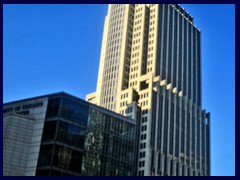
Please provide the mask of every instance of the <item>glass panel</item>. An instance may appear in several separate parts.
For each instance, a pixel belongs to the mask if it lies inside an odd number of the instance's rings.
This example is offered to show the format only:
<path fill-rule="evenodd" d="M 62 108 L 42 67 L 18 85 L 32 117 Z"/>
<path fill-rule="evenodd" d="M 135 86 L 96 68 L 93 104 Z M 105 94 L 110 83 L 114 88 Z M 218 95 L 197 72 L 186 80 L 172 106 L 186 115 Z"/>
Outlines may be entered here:
<path fill-rule="evenodd" d="M 69 120 L 76 121 L 84 123 L 87 123 L 88 119 L 88 115 L 89 107 L 82 104 L 76 103 L 66 99 L 63 99 L 62 103 L 61 112 L 61 116 Z"/>
<path fill-rule="evenodd" d="M 46 117 L 47 118 L 53 117 L 58 115 L 59 111 L 60 103 L 60 98 L 56 98 L 58 99 L 50 99 L 48 102 L 47 112 Z"/>
<path fill-rule="evenodd" d="M 36 172 L 36 176 L 49 176 L 49 170 L 37 170 Z"/>
<path fill-rule="evenodd" d="M 134 155 L 134 146 L 135 126 L 131 124 L 119 119 L 102 113 L 96 110 L 91 109 L 90 112 L 88 127 L 87 134 L 86 132 L 85 155 L 83 161 L 82 175 L 87 175 L 96 176 L 101 175 L 118 176 L 123 175 L 121 176 L 133 175 Z"/>
<path fill-rule="evenodd" d="M 71 171 L 78 173 L 81 173 L 82 160 L 82 156 L 83 156 L 82 152 L 79 152 L 66 147 L 56 145 L 55 147 L 54 156 L 53 165 L 59 168 Z"/>
<path fill-rule="evenodd" d="M 86 133 L 85 129 L 79 127 L 63 122 L 62 123 L 60 120 L 58 129 L 57 140 L 58 140 L 64 143 L 71 145 L 77 146 L 78 148 L 82 148 L 84 147 L 85 133 Z"/>
<path fill-rule="evenodd" d="M 64 172 L 53 170 L 51 172 L 51 176 L 72 176 L 72 175 Z"/>
<path fill-rule="evenodd" d="M 56 131 L 56 127 L 57 121 L 52 121 L 50 122 L 45 122 L 43 131 L 42 140 L 42 141 L 47 140 L 53 140 L 55 136 Z"/>
<path fill-rule="evenodd" d="M 38 166 L 49 165 L 51 165 L 51 161 L 53 153 L 53 145 L 42 145 L 40 149 L 40 152 L 38 162 Z"/>

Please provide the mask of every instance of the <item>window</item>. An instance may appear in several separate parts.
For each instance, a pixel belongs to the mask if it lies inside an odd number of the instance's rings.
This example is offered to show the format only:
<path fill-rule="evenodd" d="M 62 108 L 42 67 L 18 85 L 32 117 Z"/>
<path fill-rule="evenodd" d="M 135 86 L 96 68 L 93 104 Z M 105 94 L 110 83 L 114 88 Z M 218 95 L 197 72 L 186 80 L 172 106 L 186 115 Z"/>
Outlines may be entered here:
<path fill-rule="evenodd" d="M 79 121 L 83 123 L 87 123 L 88 117 L 88 115 L 89 107 L 85 105 L 73 102 L 69 100 L 65 99 L 63 99 L 62 102 L 61 112 L 61 116 L 69 120 L 75 121 Z"/>
<path fill-rule="evenodd" d="M 52 117 L 57 116 L 59 112 L 60 102 L 60 98 L 56 98 L 58 99 L 51 99 L 49 100 L 47 109 L 46 118 L 48 118 Z"/>
<path fill-rule="evenodd" d="M 55 145 L 55 148 L 53 161 L 53 165 L 58 167 L 61 168 L 69 170 L 77 173 L 81 172 L 82 159 L 83 153 L 75 150 L 73 150 L 69 148 L 57 145 Z"/>
<path fill-rule="evenodd" d="M 144 171 L 142 170 L 143 171 L 139 171 L 139 176 L 144 176 Z"/>
<path fill-rule="evenodd" d="M 145 149 L 146 147 L 146 143 L 141 143 L 140 145 L 140 149 Z"/>
<path fill-rule="evenodd" d="M 130 108 L 127 108 L 125 112 L 126 114 L 134 112 L 133 111 L 133 107 L 128 107 Z"/>
<path fill-rule="evenodd" d="M 57 121 L 52 121 L 48 122 L 45 122 L 43 131 L 42 140 L 42 141 L 49 140 L 53 140 L 55 138 L 56 128 Z"/>
<path fill-rule="evenodd" d="M 143 133 L 145 131 L 147 130 L 147 125 L 144 125 L 144 127 L 143 125 L 141 129 Z"/>
<path fill-rule="evenodd" d="M 148 113 L 148 109 L 142 111 L 142 115 L 144 115 Z"/>
<path fill-rule="evenodd" d="M 142 117 L 142 123 L 146 123 L 147 121 L 147 117 Z"/>
<path fill-rule="evenodd" d="M 145 165 L 145 161 L 140 161 L 139 163 L 139 167 L 144 167 Z"/>
<path fill-rule="evenodd" d="M 141 140 L 146 140 L 146 134 L 142 134 L 141 136 Z"/>
<path fill-rule="evenodd" d="M 58 141 L 71 145 L 79 146 L 77 147 L 83 148 L 84 144 L 85 136 L 85 129 L 79 127 L 63 122 L 60 121 L 59 124 L 57 136 L 57 140 L 60 140 Z"/>
<path fill-rule="evenodd" d="M 140 158 L 145 158 L 145 151 L 141 152 L 140 153 Z"/>
<path fill-rule="evenodd" d="M 51 160 L 53 155 L 54 149 L 53 150 L 53 145 L 42 145 L 40 148 L 39 158 L 38 162 L 38 166 L 50 165 L 51 164 Z"/>

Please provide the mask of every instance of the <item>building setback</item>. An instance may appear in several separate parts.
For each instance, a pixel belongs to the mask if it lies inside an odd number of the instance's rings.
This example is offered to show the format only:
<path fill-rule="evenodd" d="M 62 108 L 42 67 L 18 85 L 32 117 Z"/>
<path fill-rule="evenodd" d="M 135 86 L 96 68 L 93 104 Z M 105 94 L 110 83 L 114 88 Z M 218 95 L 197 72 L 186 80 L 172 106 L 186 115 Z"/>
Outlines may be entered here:
<path fill-rule="evenodd" d="M 3 104 L 3 175 L 6 176 L 92 176 L 131 176 L 135 174 L 135 148 L 136 124 L 134 120 L 120 115 L 100 107 L 91 104 L 80 99 L 64 93 L 59 93 Z"/>
<path fill-rule="evenodd" d="M 109 4 L 108 13 L 105 20 L 97 87 L 96 92 L 87 95 L 86 100 L 126 116 L 136 119 L 137 123 L 138 158 L 137 163 L 137 175 L 142 176 L 206 176 L 210 175 L 210 113 L 202 110 L 201 59 L 201 31 L 194 25 L 193 17 L 180 6 L 176 4 Z"/>

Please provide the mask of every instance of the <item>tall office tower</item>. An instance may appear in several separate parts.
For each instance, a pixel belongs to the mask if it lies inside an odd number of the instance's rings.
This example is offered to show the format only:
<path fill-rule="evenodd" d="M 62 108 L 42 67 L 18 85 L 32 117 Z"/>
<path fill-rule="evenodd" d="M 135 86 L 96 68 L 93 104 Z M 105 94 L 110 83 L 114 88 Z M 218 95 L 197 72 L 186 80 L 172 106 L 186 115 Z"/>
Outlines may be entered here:
<path fill-rule="evenodd" d="M 138 150 L 137 154 L 138 160 L 137 175 L 153 176 L 164 176 L 175 175 L 180 176 L 197 175 L 201 175 L 205 176 L 210 175 L 210 113 L 206 113 L 202 108 L 201 87 L 201 32 L 193 23 L 193 17 L 178 5 L 172 4 L 138 4 L 134 5 L 124 4 L 109 5 L 108 15 L 106 16 L 98 79 L 97 92 L 87 95 L 86 99 L 96 104 L 112 110 L 116 112 L 136 119 L 138 123 Z"/>

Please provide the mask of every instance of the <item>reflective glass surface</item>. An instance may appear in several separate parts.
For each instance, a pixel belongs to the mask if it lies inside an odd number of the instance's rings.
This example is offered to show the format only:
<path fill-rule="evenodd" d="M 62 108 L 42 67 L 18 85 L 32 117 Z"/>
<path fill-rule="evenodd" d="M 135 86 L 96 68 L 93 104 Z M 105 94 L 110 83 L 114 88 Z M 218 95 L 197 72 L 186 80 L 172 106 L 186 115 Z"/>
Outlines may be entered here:
<path fill-rule="evenodd" d="M 59 121 L 59 123 L 57 135 L 57 140 L 66 144 L 77 146 L 79 148 L 83 148 L 84 144 L 85 133 L 85 129 L 81 128 L 71 124 L 65 122 Z"/>
<path fill-rule="evenodd" d="M 67 99 L 63 98 L 62 101 L 61 110 L 60 114 L 62 118 L 63 117 L 69 120 L 75 121 L 78 122 L 87 123 L 88 119 L 88 115 L 89 107 L 82 104 L 71 101 Z"/>
<path fill-rule="evenodd" d="M 83 175 L 92 176 L 106 175 L 113 176 L 124 176 L 133 175 L 134 167 L 134 148 L 135 127 L 134 125 L 114 117 L 105 114 L 90 108 L 89 120 L 85 144 L 85 149 L 84 153 L 82 173 Z"/>
<path fill-rule="evenodd" d="M 57 116 L 59 112 L 60 102 L 60 98 L 55 98 L 57 99 L 51 99 L 48 101 L 48 105 L 47 110 L 46 118 Z"/>
<path fill-rule="evenodd" d="M 43 131 L 42 140 L 36 174 L 38 176 L 59 176 L 80 175 L 95 176 L 117 175 L 119 176 L 134 175 L 135 125 L 109 114 L 101 109 L 89 108 L 89 104 L 75 101 L 64 97 L 59 97 L 61 98 L 49 99 L 46 117 Z"/>

